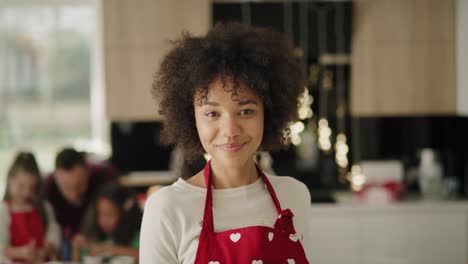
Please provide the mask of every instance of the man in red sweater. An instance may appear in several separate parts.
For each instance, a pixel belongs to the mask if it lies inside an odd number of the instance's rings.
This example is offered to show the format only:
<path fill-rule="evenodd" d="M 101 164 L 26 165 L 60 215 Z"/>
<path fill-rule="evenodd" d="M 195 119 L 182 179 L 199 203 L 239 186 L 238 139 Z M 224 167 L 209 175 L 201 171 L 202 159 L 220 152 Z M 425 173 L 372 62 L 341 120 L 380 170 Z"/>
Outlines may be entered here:
<path fill-rule="evenodd" d="M 110 181 L 117 179 L 118 173 L 114 167 L 103 165 L 92 165 L 87 163 L 84 154 L 71 148 L 65 148 L 57 154 L 55 165 L 56 169 L 55 172 L 48 176 L 46 180 L 46 195 L 56 213 L 57 220 L 65 233 L 64 235 L 71 237 L 78 232 L 87 207 L 94 195 L 102 185 Z"/>

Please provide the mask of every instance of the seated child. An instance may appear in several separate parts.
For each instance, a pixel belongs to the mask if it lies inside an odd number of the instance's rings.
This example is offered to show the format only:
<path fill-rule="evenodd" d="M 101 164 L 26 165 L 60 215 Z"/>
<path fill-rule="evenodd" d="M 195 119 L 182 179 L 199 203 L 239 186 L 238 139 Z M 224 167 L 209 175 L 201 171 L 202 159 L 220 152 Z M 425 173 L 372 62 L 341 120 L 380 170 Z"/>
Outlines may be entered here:
<path fill-rule="evenodd" d="M 51 205 L 44 200 L 42 189 L 43 185 L 39 168 L 33 154 L 26 152 L 19 152 L 16 157 L 8 172 L 7 179 L 7 186 L 4 200 L 0 204 L 0 263 L 10 261 L 28 263 L 38 263 L 55 258 L 60 241 L 60 228 L 57 223 Z"/>
<path fill-rule="evenodd" d="M 136 197 L 128 188 L 121 186 L 116 183 L 112 183 L 103 187 L 98 193 L 90 207 L 87 211 L 80 234 L 76 235 L 72 242 L 72 261 L 79 261 L 86 255 L 96 256 L 94 255 L 129 256 L 138 260 L 139 235 L 142 213 L 137 201 Z"/>

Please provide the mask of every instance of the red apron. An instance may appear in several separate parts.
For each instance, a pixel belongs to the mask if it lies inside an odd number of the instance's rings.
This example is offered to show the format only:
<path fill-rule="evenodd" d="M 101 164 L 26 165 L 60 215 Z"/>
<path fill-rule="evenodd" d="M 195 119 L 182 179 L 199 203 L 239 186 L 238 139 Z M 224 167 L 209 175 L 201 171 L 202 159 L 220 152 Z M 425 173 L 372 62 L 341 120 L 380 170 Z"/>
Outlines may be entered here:
<path fill-rule="evenodd" d="M 43 222 L 36 208 L 29 211 L 21 212 L 13 212 L 10 203 L 8 203 L 10 214 L 10 218 L 11 218 L 9 230 L 10 232 L 10 245 L 16 247 L 20 246 L 24 246 L 28 244 L 33 240 L 36 248 L 42 248 L 44 244 L 45 234 Z"/>
<path fill-rule="evenodd" d="M 209 160 L 204 169 L 204 176 L 207 189 L 206 200 L 202 227 L 199 239 L 199 243 L 195 260 L 195 264 L 268 264 L 272 263 L 297 264 L 303 264 L 308 263 L 304 250 L 293 226 L 293 213 L 288 209 L 282 210 L 278 199 L 271 184 L 268 179 L 261 170 L 257 167 L 257 171 L 264 181 L 272 198 L 279 216 L 275 223 L 273 228 L 265 226 L 253 226 L 229 230 L 221 232 L 214 232 L 212 205 L 212 196 L 210 162 Z"/>

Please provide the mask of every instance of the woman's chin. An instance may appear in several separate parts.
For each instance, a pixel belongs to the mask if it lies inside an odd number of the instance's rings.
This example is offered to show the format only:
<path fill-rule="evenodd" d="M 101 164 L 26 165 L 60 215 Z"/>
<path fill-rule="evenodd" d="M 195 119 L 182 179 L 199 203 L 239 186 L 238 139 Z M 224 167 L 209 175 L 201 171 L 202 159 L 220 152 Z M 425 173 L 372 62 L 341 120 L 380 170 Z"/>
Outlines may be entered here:
<path fill-rule="evenodd" d="M 212 163 L 213 161 L 218 164 L 221 168 L 222 167 L 229 169 L 239 169 L 245 167 L 248 163 L 249 161 L 253 161 L 252 156 L 242 155 L 224 155 L 220 156 L 214 157 L 212 155 Z"/>

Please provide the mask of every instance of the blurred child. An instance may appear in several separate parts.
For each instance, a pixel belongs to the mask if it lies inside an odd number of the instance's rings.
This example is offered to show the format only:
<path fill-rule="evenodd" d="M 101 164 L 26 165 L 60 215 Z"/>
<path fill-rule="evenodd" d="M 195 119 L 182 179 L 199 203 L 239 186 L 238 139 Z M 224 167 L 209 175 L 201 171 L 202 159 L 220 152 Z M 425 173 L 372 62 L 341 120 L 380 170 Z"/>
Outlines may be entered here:
<path fill-rule="evenodd" d="M 97 255 L 129 256 L 138 260 L 139 235 L 142 213 L 137 201 L 136 197 L 128 188 L 121 186 L 116 183 L 112 183 L 103 187 L 98 193 L 91 206 L 87 211 L 82 228 L 81 233 L 74 237 L 72 244 L 73 248 L 72 256 L 72 260 L 78 261 L 86 255 L 96 256 Z"/>
<path fill-rule="evenodd" d="M 4 201 L 0 203 L 0 262 L 9 260 L 11 261 L 29 263 L 37 263 L 55 258 L 56 251 L 60 242 L 60 228 L 56 222 L 54 213 L 52 207 L 43 199 L 42 185 L 42 180 L 39 168 L 33 154 L 28 152 L 19 152 L 16 157 L 8 172 L 7 179 L 7 186 Z"/>

